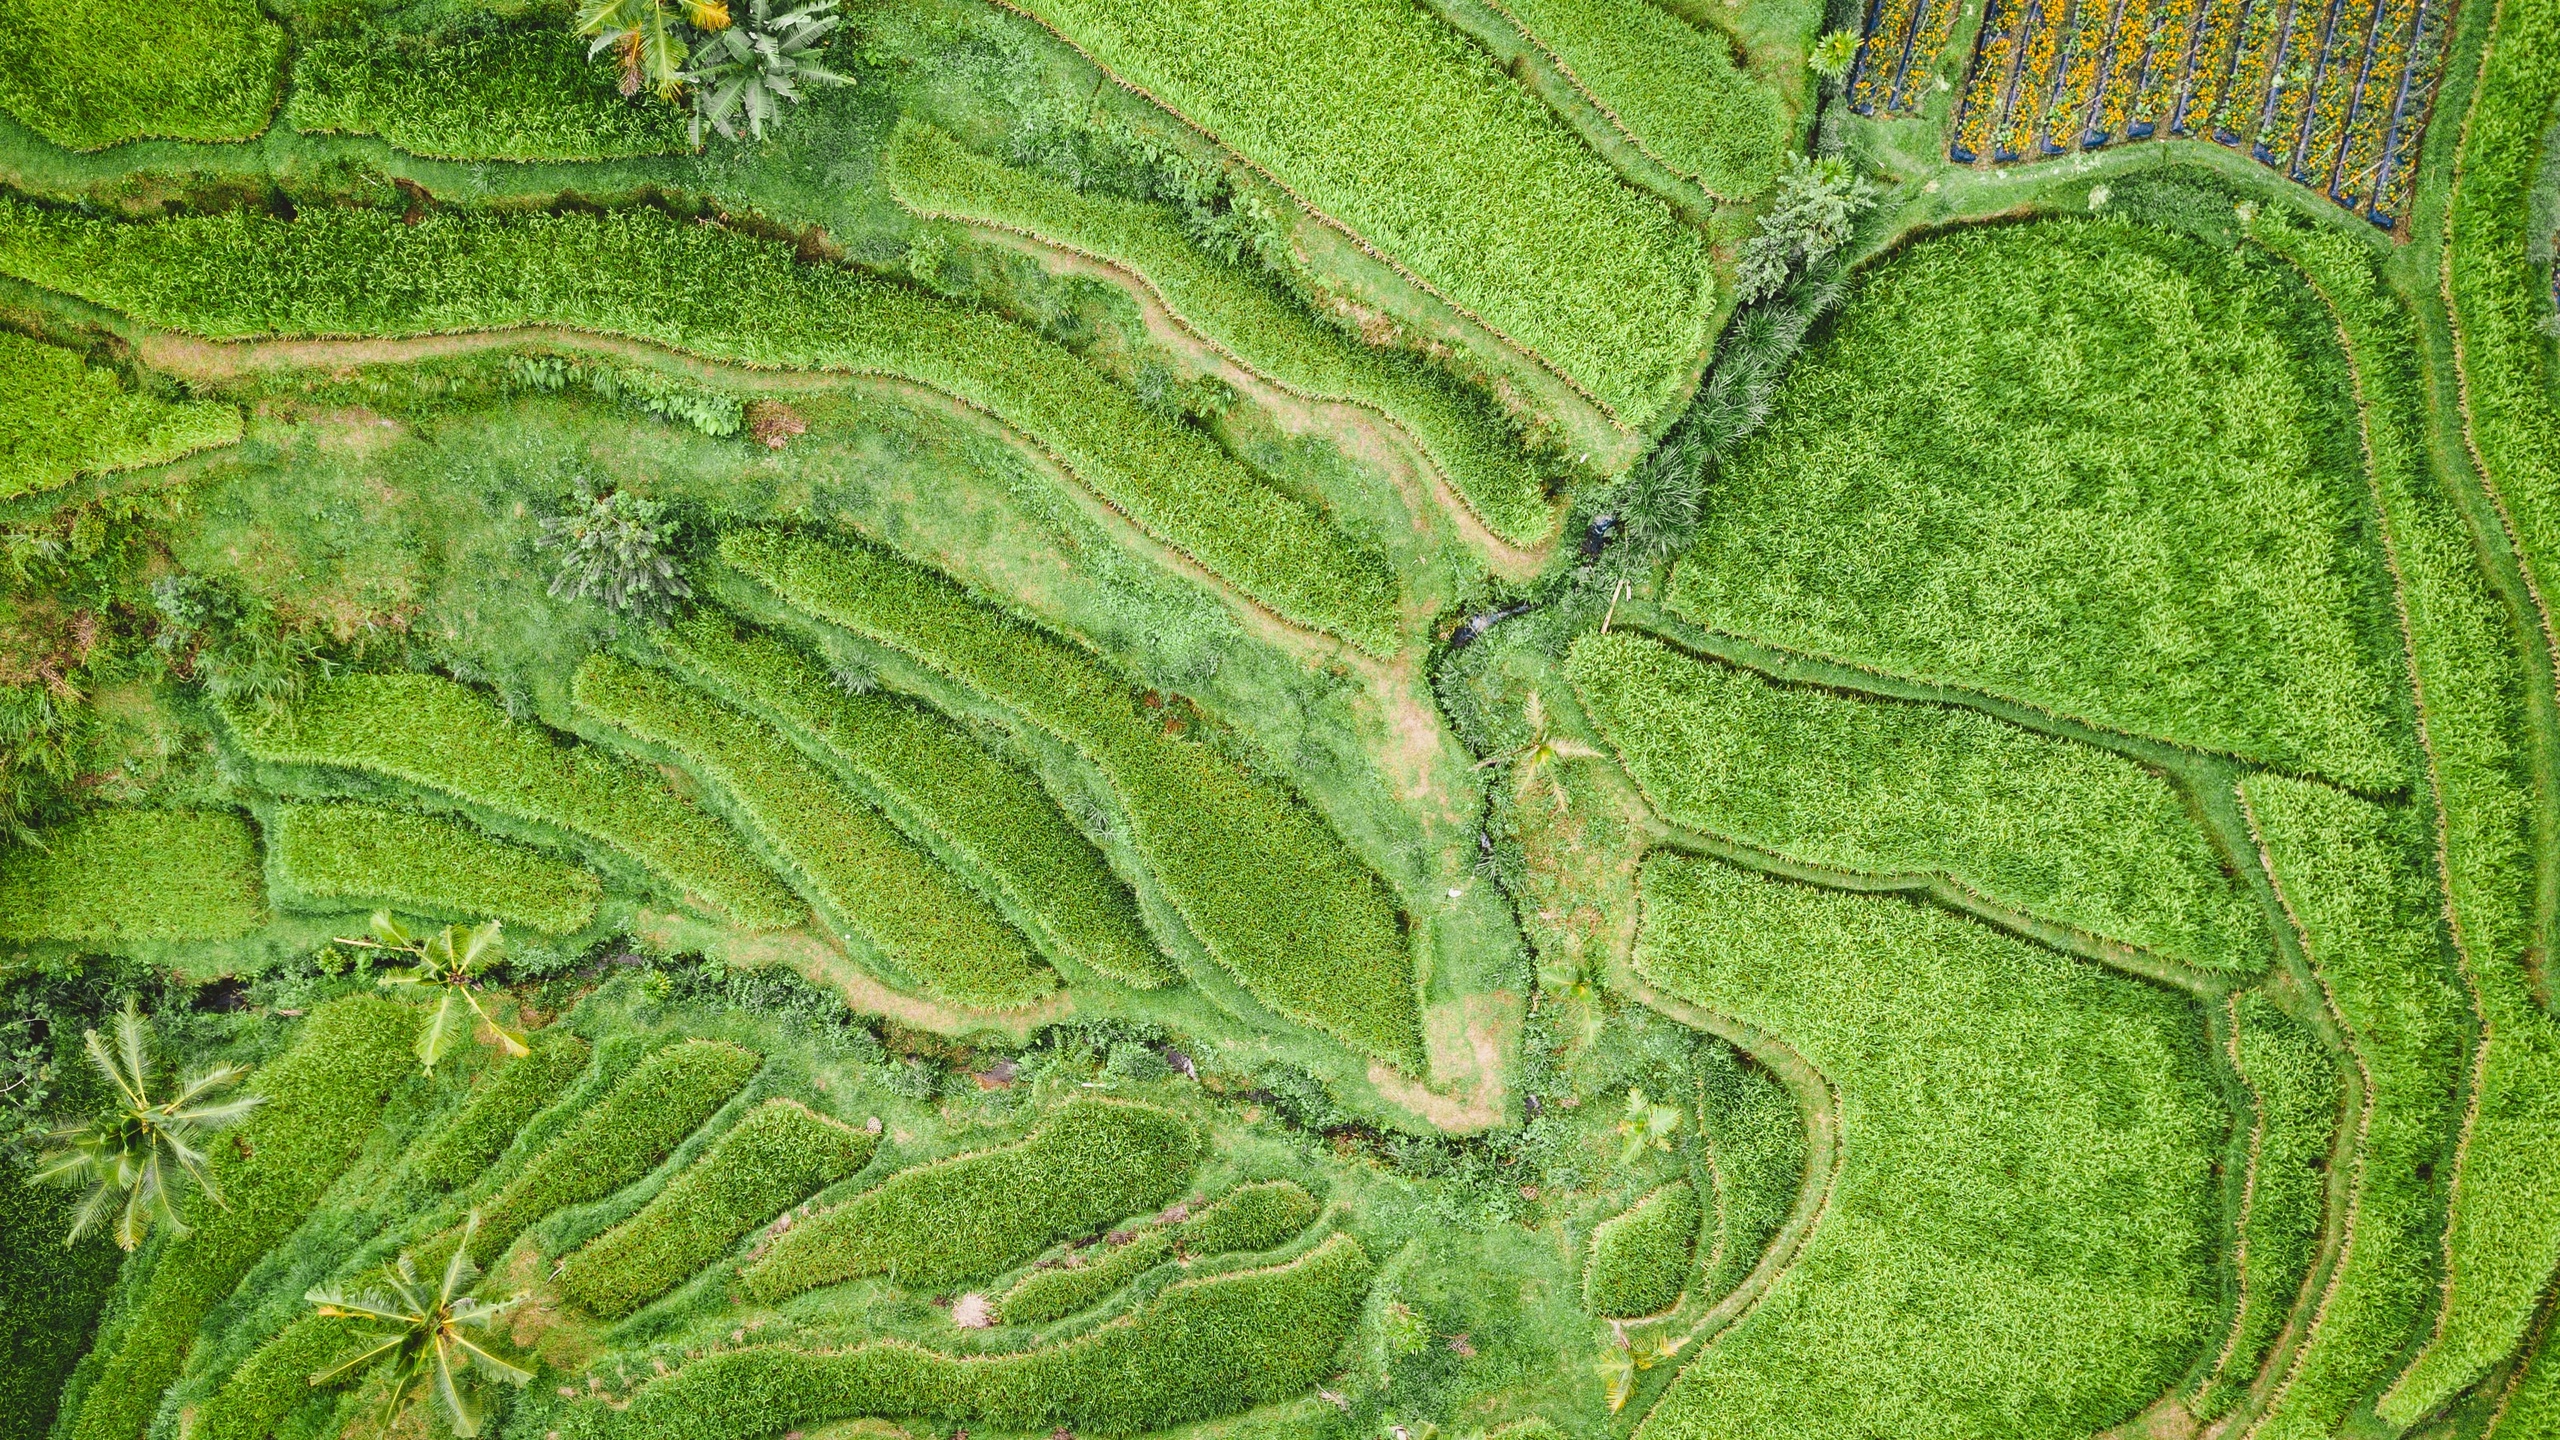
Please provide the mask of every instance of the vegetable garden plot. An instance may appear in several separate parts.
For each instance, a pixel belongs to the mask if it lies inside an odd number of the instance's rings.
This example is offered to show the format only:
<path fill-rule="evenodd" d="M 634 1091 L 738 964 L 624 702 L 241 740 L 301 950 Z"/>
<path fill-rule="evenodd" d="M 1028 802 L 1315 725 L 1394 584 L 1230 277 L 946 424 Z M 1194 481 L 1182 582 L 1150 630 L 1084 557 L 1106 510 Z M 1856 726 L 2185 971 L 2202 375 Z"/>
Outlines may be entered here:
<path fill-rule="evenodd" d="M 2396 228 L 2408 213 L 2418 152 L 2446 59 L 2454 0 L 2342 0 L 2329 4 L 2288 4 L 2283 0 L 1994 0 L 1979 32 L 1948 145 L 1958 163 L 2039 159 L 2162 134 L 2203 138 L 2246 151 L 2266 165 L 2385 228 Z M 1914 0 L 1880 0 L 1871 10 L 1854 94 L 1865 109 L 1884 93 L 1869 77 L 1890 64 L 1897 76 L 1925 62 L 1911 33 Z"/>

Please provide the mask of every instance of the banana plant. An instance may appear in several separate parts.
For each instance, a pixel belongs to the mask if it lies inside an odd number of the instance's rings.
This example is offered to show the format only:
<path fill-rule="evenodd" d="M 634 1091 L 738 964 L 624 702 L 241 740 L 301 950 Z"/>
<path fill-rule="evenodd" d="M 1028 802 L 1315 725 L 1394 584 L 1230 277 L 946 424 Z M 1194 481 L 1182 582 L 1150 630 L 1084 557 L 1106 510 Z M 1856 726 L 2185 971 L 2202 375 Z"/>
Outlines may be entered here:
<path fill-rule="evenodd" d="M 112 1049 L 95 1028 L 84 1031 L 84 1050 L 117 1096 L 112 1114 L 56 1127 L 47 1137 L 56 1147 L 39 1158 L 35 1181 L 92 1187 L 76 1211 L 65 1244 L 76 1243 L 114 1215 L 110 1238 L 125 1251 L 135 1250 L 156 1223 L 181 1236 L 190 1231 L 177 1204 L 177 1193 L 190 1185 L 218 1206 L 223 1203 L 202 1148 L 210 1135 L 243 1117 L 262 1102 L 260 1097 L 209 1098 L 247 1074 L 246 1067 L 227 1065 L 183 1076 L 175 1093 L 163 1101 L 151 1099 L 149 1026 L 130 997 L 116 1023 L 116 1043 Z"/>
<path fill-rule="evenodd" d="M 661 100 L 676 100 L 685 82 L 684 67 L 690 48 L 681 31 L 684 25 L 714 36 L 732 23 L 725 0 L 582 0 L 575 27 L 578 35 L 592 37 L 591 56 L 613 49 L 621 66 L 620 90 L 626 97 L 636 95 L 646 84 Z"/>
<path fill-rule="evenodd" d="M 1632 1165 L 1649 1149 L 1668 1152 L 1671 1148 L 1671 1137 L 1685 1118 L 1680 1106 L 1652 1103 L 1640 1086 L 1629 1091 L 1623 1120 L 1615 1128 L 1626 1143 L 1619 1160 L 1620 1167 Z"/>
<path fill-rule="evenodd" d="M 388 912 L 375 912 L 371 940 L 341 937 L 339 943 L 409 956 L 414 964 L 378 978 L 382 987 L 418 987 L 436 991 L 434 1003 L 414 1048 L 425 1069 L 431 1073 L 463 1032 L 485 1026 L 500 1049 L 511 1058 L 530 1053 L 524 1036 L 499 1024 L 481 1004 L 475 992 L 481 975 L 504 958 L 500 921 L 492 920 L 472 929 L 455 924 L 423 939 L 410 935 Z"/>
<path fill-rule="evenodd" d="M 736 140 L 741 117 L 754 138 L 762 140 L 766 124 L 777 119 L 781 101 L 802 101 L 801 86 L 819 84 L 850 85 L 853 81 L 822 66 L 813 52 L 842 21 L 834 12 L 839 0 L 817 0 L 777 17 L 772 14 L 771 0 L 751 0 L 747 22 L 712 34 L 701 47 L 699 63 L 682 77 L 694 88 L 695 107 L 690 137 L 697 150 L 703 143 L 702 129 L 706 121 L 726 137 Z"/>
<path fill-rule="evenodd" d="M 479 1436 L 485 1413 L 477 1382 L 485 1377 L 522 1387 L 533 1373 L 493 1352 L 486 1338 L 497 1320 L 528 1298 L 521 1293 L 499 1302 L 485 1302 L 466 1293 L 480 1272 L 468 1257 L 478 1214 L 468 1218 L 462 1238 L 433 1289 L 420 1280 L 412 1255 L 404 1251 L 383 1277 L 386 1289 L 369 1289 L 351 1297 L 335 1289 L 316 1287 L 305 1295 L 320 1316 L 359 1321 L 376 1328 L 360 1338 L 365 1348 L 308 1379 L 315 1388 L 349 1378 L 378 1363 L 390 1362 L 390 1383 L 378 1416 L 386 1431 L 411 1405 L 428 1398 L 452 1432 L 466 1440 Z"/>

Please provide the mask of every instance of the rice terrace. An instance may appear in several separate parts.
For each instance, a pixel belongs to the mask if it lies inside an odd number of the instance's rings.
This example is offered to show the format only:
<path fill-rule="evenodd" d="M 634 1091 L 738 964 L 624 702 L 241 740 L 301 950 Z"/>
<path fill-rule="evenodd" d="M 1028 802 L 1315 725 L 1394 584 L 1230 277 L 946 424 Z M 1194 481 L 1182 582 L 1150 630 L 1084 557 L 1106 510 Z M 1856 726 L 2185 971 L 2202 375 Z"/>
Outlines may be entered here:
<path fill-rule="evenodd" d="M 0 1 L 0 1440 L 2560 1440 L 2560 0 L 196 0 Z"/>

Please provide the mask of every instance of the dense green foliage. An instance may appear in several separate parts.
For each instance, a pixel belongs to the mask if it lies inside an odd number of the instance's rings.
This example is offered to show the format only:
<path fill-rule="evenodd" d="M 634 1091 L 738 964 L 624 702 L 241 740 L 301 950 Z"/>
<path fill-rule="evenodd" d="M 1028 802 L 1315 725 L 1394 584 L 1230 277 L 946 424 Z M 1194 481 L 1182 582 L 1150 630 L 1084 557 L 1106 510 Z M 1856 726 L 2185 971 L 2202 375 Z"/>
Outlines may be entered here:
<path fill-rule="evenodd" d="M 1445 476 L 1467 505 L 1497 534 L 1518 545 L 1535 543 L 1554 529 L 1555 517 L 1539 473 L 1486 399 L 1413 356 L 1373 347 L 1315 317 L 1260 270 L 1216 259 L 1193 241 L 1183 222 L 1162 205 L 1076 191 L 1030 171 L 1009 167 L 967 150 L 944 131 L 911 119 L 901 122 L 883 156 L 884 177 L 902 204 L 925 215 L 973 221 L 1027 232 L 1130 268 L 1175 315 L 1247 366 L 1298 392 L 1365 405 L 1390 417 Z"/>
<path fill-rule="evenodd" d="M 756 1053 L 723 1041 L 697 1040 L 666 1047 L 650 1055 L 580 1117 L 480 1209 L 480 1225 L 473 1238 L 473 1260 L 481 1264 L 502 1253 L 520 1232 L 563 1206 L 599 1199 L 648 1173 L 727 1102 L 764 1062 Z"/>
<path fill-rule="evenodd" d="M 424 674 L 350 675 L 317 683 L 287 713 L 271 716 L 239 708 L 226 711 L 232 738 L 252 757 L 267 764 L 330 767 L 369 773 L 450 795 L 479 813 L 608 845 L 689 898 L 698 897 L 748 926 L 777 929 L 799 920 L 802 907 L 758 865 L 743 842 L 724 824 L 678 798 L 656 775 L 597 748 L 557 746 L 538 728 L 515 725 L 497 706 L 463 686 Z"/>
<path fill-rule="evenodd" d="M 527 1054 L 503 1064 L 479 1078 L 469 1098 L 437 1131 L 418 1145 L 409 1159 L 410 1173 L 436 1189 L 466 1188 L 513 1143 L 518 1133 L 533 1116 L 560 1097 L 587 1067 L 593 1047 L 575 1034 L 555 1026 L 532 1036 Z"/>
<path fill-rule="evenodd" d="M 1692 1268 L 1692 1255 L 1701 1219 L 1697 1195 L 1689 1180 L 1677 1180 L 1650 1192 L 1634 1206 L 1594 1228 L 1582 1289 L 1586 1308 L 1601 1317 L 1630 1318 L 1656 1314 L 1670 1309 L 1679 1299 Z"/>
<path fill-rule="evenodd" d="M 1699 1128 L 1705 1137 L 1712 1204 L 1706 1207 L 1715 1232 L 1698 1242 L 1711 1253 L 1701 1263 L 1700 1291 L 1721 1297 L 1751 1273 L 1785 1221 L 1801 1189 L 1807 1158 L 1805 1116 L 1783 1083 L 1763 1069 L 1745 1064 L 1722 1046 L 1701 1048 Z"/>
<path fill-rule="evenodd" d="M 1719 197 L 1746 201 L 1763 192 L 1776 176 L 1793 134 L 1785 101 L 1775 87 L 1757 80 L 1737 65 L 1731 42 L 1721 34 L 1703 31 L 1649 0 L 1495 0 L 1496 4 L 1560 63 L 1576 83 L 1653 158 Z"/>
<path fill-rule="evenodd" d="M 2206 1175 L 2225 1122 L 2193 1012 L 2179 999 L 1919 903 L 1822 891 L 1700 860 L 1662 856 L 1646 862 L 1637 968 L 1659 987 L 1760 1029 L 1798 1052 L 1838 1088 L 1846 1145 L 1822 1223 L 1762 1302 L 1689 1363 L 1647 1423 L 1657 1437 L 1778 1433 L 1813 1440 L 1890 1433 L 1949 1437 L 2083 1437 L 2142 1409 L 2182 1372 L 2214 1322 L 2210 1264 L 2218 1207 Z"/>
<path fill-rule="evenodd" d="M 1568 669 L 1589 711 L 1655 809 L 1673 822 L 1733 837 L 1810 862 L 1874 873 L 1930 872 L 1997 903 L 2211 969 L 2251 971 L 2271 958 L 2264 921 L 2251 897 L 2231 877 L 2168 780 L 2113 753 L 2024 731 L 1974 711 L 1933 705 L 1857 700 L 1815 688 L 1786 686 L 1679 652 L 1653 637 L 1626 630 L 1578 639 Z"/>
<path fill-rule="evenodd" d="M 923 706 L 879 691 L 848 693 L 813 658 L 775 636 L 740 629 L 707 612 L 664 636 L 664 653 L 707 690 L 775 725 L 818 759 L 848 772 L 891 805 L 891 812 L 958 854 L 965 873 L 998 891 L 1075 959 L 1116 981 L 1151 988 L 1179 978 L 1148 937 L 1130 892 L 1034 777 L 990 751 L 952 722 Z"/>
<path fill-rule="evenodd" d="M 2313 1037 L 2260 992 L 2249 992 L 2233 1000 L 2233 1057 L 2255 1100 L 2250 1168 L 2236 1242 L 2241 1282 L 2240 1307 L 2210 1403 L 2215 1410 L 2244 1387 L 2288 1317 L 2310 1269 L 2323 1218 L 2328 1163 L 2340 1107 L 2338 1071 Z"/>
<path fill-rule="evenodd" d="M 1373 1267 L 1357 1241 L 1338 1235 L 1283 1266 L 1189 1279 L 1169 1288 L 1134 1316 L 1053 1346 L 1018 1354 L 962 1360 L 892 1341 L 826 1355 L 766 1345 L 714 1355 L 642 1387 L 619 1418 L 593 1405 L 572 1413 L 591 1428 L 560 1427 L 567 1440 L 751 1440 L 822 1420 L 935 1413 L 1010 1430 L 1036 1432 L 1059 1426 L 1080 1433 L 1130 1434 L 1235 1412 L 1305 1392 L 1333 1372 L 1337 1348 L 1357 1318 Z"/>
<path fill-rule="evenodd" d="M 77 1196 L 56 1188 L 29 1186 L 16 1166 L 0 1167 L 0 1353 L 9 1359 L 0 1369 L 0 1440 L 40 1440 L 47 1432 L 66 1378 L 86 1346 L 98 1312 L 116 1278 L 122 1254 L 102 1236 L 68 1247 L 63 1241 Z"/>
<path fill-rule="evenodd" d="M 1056 979 L 1004 917 L 935 858 L 911 844 L 862 797 L 791 745 L 773 729 L 667 674 L 598 654 L 576 672 L 574 691 L 578 708 L 674 754 L 728 798 L 745 826 L 778 853 L 839 928 L 873 947 L 896 978 L 909 978 L 953 1002 L 998 1009 L 1029 1004 L 1053 988 Z"/>
<path fill-rule="evenodd" d="M 580 931 L 593 922 L 601 889 L 595 875 L 580 867 L 493 837 L 445 817 L 348 804 L 290 804 L 274 811 L 269 830 L 269 874 L 279 905 L 314 910 L 370 910 L 376 907 L 458 921 L 493 917 L 557 935 Z"/>
<path fill-rule="evenodd" d="M 610 1317 L 626 1314 L 721 1257 L 743 1235 L 793 1203 L 861 1168 L 876 1147 L 877 1137 L 847 1127 L 792 1100 L 776 1098 L 760 1104 L 663 1189 L 639 1213 L 578 1250 L 564 1262 L 558 1279 L 564 1293 L 593 1312 Z"/>
<path fill-rule="evenodd" d="M 79 354 L 8 331 L 0 331 L 0 499 L 54 490 L 83 473 L 101 473 L 160 463 L 193 451 L 235 443 L 242 433 L 240 413 L 231 406 L 201 401 L 173 402 L 127 389 L 112 370 L 85 362 Z"/>
<path fill-rule="evenodd" d="M 1136 1277 L 1176 1256 L 1171 1236 L 1163 1229 L 1149 1229 L 1129 1238 L 1125 1244 L 1103 1246 L 1098 1257 L 1088 1251 L 1071 1256 L 1068 1263 L 1033 1271 L 1015 1282 L 997 1301 L 997 1312 L 1006 1324 L 1038 1325 L 1065 1318 L 1097 1303 Z"/>
<path fill-rule="evenodd" d="M 1548 361 L 1632 425 L 1645 427 L 1674 403 L 1706 335 L 1714 288 L 1702 236 L 1680 225 L 1665 205 L 1625 185 L 1526 89 L 1425 9 L 1396 0 L 1269 4 L 1246 0 L 1036 0 L 1029 7 L 1122 77 L 1187 115 L 1456 303 Z"/>
<path fill-rule="evenodd" d="M 772 532 L 732 532 L 722 543 L 722 556 L 796 607 L 901 651 L 998 701 L 1072 743 L 1104 770 L 1129 815 L 1132 838 L 1182 917 L 1215 958 L 1264 1004 L 1392 1063 L 1415 1065 L 1422 1039 L 1407 942 L 1388 894 L 1312 811 L 1230 761 L 1142 720 L 1130 687 L 1077 647 L 1043 630 L 976 603 L 952 581 L 872 548 Z"/>
<path fill-rule="evenodd" d="M 1323 1207 L 1298 1183 L 1283 1180 L 1240 1185 L 1183 1222 L 1177 1236 L 1185 1256 L 1197 1257 L 1268 1250 L 1279 1247 L 1311 1225 Z"/>
<path fill-rule="evenodd" d="M 611 62 L 587 56 L 586 45 L 546 17 L 541 23 L 446 36 L 320 38 L 297 50 L 286 120 L 297 131 L 379 135 L 399 149 L 422 155 L 471 160 L 589 160 L 675 152 L 686 147 L 682 112 L 669 105 L 620 96 Z"/>
<path fill-rule="evenodd" d="M 543 214 L 426 213 L 407 225 L 398 212 L 312 207 L 289 222 L 249 210 L 140 223 L 93 220 L 0 197 L 0 270 L 162 324 L 220 337 L 266 334 L 411 334 L 544 322 L 632 335 L 727 360 L 907 376 L 982 409 L 1029 438 L 1136 523 L 1283 615 L 1383 654 L 1393 650 L 1397 586 L 1380 556 L 1229 455 L 1206 432 L 1159 415 L 1076 355 L 1004 319 L 842 268 L 797 264 L 789 247 L 649 209 Z M 668 287 L 663 276 L 715 274 L 720 284 Z"/>
<path fill-rule="evenodd" d="M 820 1286 L 874 1274 L 913 1290 L 999 1274 L 1055 1243 L 1163 1203 L 1179 1190 L 1200 1158 L 1200 1137 L 1187 1120 L 1143 1105 L 1087 1099 L 1061 1106 L 1016 1144 L 902 1171 L 879 1186 L 792 1228 L 743 1274 L 746 1290 L 768 1302 Z"/>
<path fill-rule="evenodd" d="M 352 1160 L 392 1090 L 415 1071 L 409 1049 L 417 1012 L 375 997 L 361 995 L 327 1003 L 302 1022 L 290 1049 L 253 1075 L 249 1088 L 265 1100 L 234 1133 L 240 1143 L 216 1149 L 213 1167 L 227 1204 L 199 1217 L 194 1232 L 163 1247 L 110 1351 L 101 1351 L 68 1440 L 132 1440 L 152 1417 L 162 1388 L 175 1378 L 200 1323 L 269 1249 L 283 1240 Z"/>
<path fill-rule="evenodd" d="M 0 108 L 57 146 L 86 151 L 145 136 L 214 141 L 244 139 L 265 129 L 276 102 L 286 35 L 253 0 L 215 0 L 175 8 L 125 0 L 55 8 L 13 0 L 0 10 Z"/>
<path fill-rule="evenodd" d="M 106 808 L 44 834 L 41 847 L 21 843 L 0 856 L 0 937 L 17 940 L 56 939 L 108 946 L 134 942 L 230 939 L 250 933 L 266 922 L 255 836 L 242 816 L 226 812 Z"/>
<path fill-rule="evenodd" d="M 2392 693 L 2397 650 L 2376 607 L 2388 584 L 2370 544 L 2371 506 L 2357 477 L 2357 435 L 2327 327 L 2292 281 L 2261 260 L 2109 221 L 2055 221 L 1958 231 L 1918 243 L 1867 277 L 1828 339 L 1792 367 L 1772 421 L 1719 475 L 1718 499 L 1674 576 L 1672 607 L 1705 627 L 1934 681 L 1992 691 L 2106 726 L 2298 767 L 2385 791 L 2407 784 L 2405 703 Z"/>

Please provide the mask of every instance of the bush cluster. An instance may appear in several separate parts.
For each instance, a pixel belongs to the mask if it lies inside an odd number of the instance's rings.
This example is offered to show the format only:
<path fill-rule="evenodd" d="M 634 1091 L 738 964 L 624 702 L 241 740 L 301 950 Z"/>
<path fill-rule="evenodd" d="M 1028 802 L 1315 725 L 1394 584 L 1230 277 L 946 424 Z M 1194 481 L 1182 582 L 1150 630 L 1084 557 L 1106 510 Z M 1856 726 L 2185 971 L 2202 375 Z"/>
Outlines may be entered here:
<path fill-rule="evenodd" d="M 88 364 L 78 353 L 0 329 L 0 500 L 58 489 L 80 474 L 97 474 L 161 463 L 194 451 L 236 443 L 243 432 L 240 412 L 229 405 L 199 401 L 174 402 L 128 390 L 112 370 Z"/>
<path fill-rule="evenodd" d="M 1503 8 L 1537 44 L 1561 61 L 1576 82 L 1656 160 L 1722 200 L 1749 201 L 1768 189 L 1794 139 L 1794 125 L 1783 94 L 1738 65 L 1733 41 L 1643 0 L 1503 0 Z"/>
<path fill-rule="evenodd" d="M 599 654 L 582 664 L 572 683 L 577 708 L 674 754 L 728 798 L 743 823 L 782 857 L 837 926 L 873 947 L 898 977 L 908 977 L 935 995 L 966 1005 L 996 1009 L 1029 1005 L 1054 988 L 1055 976 L 1003 916 L 934 857 L 913 845 L 868 803 L 767 726 L 669 675 Z"/>
<path fill-rule="evenodd" d="M 594 919 L 602 887 L 592 872 L 524 847 L 500 840 L 450 818 L 353 804 L 286 804 L 273 811 L 268 832 L 269 869 L 280 903 L 296 908 L 336 910 L 383 908 L 458 922 L 494 918 L 554 935 L 584 930 Z"/>
<path fill-rule="evenodd" d="M 851 1129 L 790 1099 L 774 1098 L 753 1109 L 635 1215 L 568 1256 L 557 1278 L 564 1295 L 608 1319 L 626 1315 L 726 1254 L 740 1237 L 806 1196 L 859 1170 L 872 1157 L 877 1137 Z"/>
<path fill-rule="evenodd" d="M 1692 1258 L 1700 1227 L 1701 1211 L 1694 1186 L 1685 1178 L 1656 1188 L 1634 1206 L 1594 1228 L 1583 1278 L 1584 1303 L 1592 1314 L 1607 1318 L 1632 1318 L 1663 1313 L 1678 1302 L 1692 1269 Z"/>
<path fill-rule="evenodd" d="M 680 669 L 715 695 L 763 718 L 821 759 L 849 772 L 961 857 L 973 878 L 982 876 L 1078 961 L 1121 983 L 1152 989 L 1179 979 L 1178 972 L 1156 949 L 1140 918 L 1134 897 L 1033 776 L 990 751 L 954 723 L 920 704 L 876 690 L 848 694 L 814 658 L 772 634 L 737 628 L 727 617 L 706 613 L 662 636 L 662 649 Z"/>
<path fill-rule="evenodd" d="M 110 808 L 46 831 L 38 844 L 17 844 L 0 855 L 0 938 L 22 941 L 58 940 L 110 946 L 138 942 L 234 939 L 251 933 L 267 923 L 256 838 L 245 818 L 230 812 Z"/>
<path fill-rule="evenodd" d="M 460 684 L 422 674 L 364 674 L 324 680 L 286 713 L 270 717 L 233 706 L 224 711 L 232 739 L 253 758 L 269 765 L 328 767 L 370 773 L 451 796 L 479 813 L 608 846 L 689 899 L 698 897 L 748 927 L 780 929 L 799 922 L 805 912 L 794 897 L 764 871 L 733 830 L 679 798 L 648 770 L 590 746 L 561 747 L 537 729 L 515 725 L 494 705 Z"/>
<path fill-rule="evenodd" d="M 1062 1239 L 1087 1234 L 1131 1214 L 1159 1206 L 1178 1192 L 1200 1158 L 1201 1137 L 1188 1121 L 1161 1108 L 1084 1098 L 1061 1106 L 1017 1144 L 904 1170 L 879 1186 L 792 1228 L 743 1274 L 746 1291 L 768 1303 L 811 1288 L 876 1274 L 917 1290 L 1000 1274 Z"/>
<path fill-rule="evenodd" d="M 686 425 L 716 439 L 736 436 L 747 428 L 747 404 L 736 395 L 710 390 L 645 369 L 610 365 L 589 365 L 552 355 L 513 356 L 507 368 L 511 380 L 532 390 L 556 394 L 575 384 L 606 400 L 616 401 L 673 423 Z"/>
<path fill-rule="evenodd" d="M 594 160 L 673 153 L 688 149 L 682 113 L 672 107 L 621 96 L 613 63 L 587 54 L 587 45 L 546 15 L 529 23 L 438 37 L 376 35 L 315 39 L 297 50 L 286 120 L 296 131 L 379 135 L 397 149 L 419 155 L 460 160 Z"/>
<path fill-rule="evenodd" d="M 1424 1063 L 1418 1001 L 1407 939 L 1388 892 L 1308 807 L 1225 758 L 1145 720 L 1128 687 L 1087 653 L 1048 632 L 977 603 L 948 578 L 875 549 L 769 531 L 735 531 L 723 539 L 722 557 L 804 612 L 890 646 L 1011 708 L 1076 747 L 1104 770 L 1128 815 L 1132 839 L 1165 894 L 1211 954 L 1264 1005 L 1390 1063 L 1418 1068 Z"/>
<path fill-rule="evenodd" d="M 588 1065 L 593 1050 L 584 1039 L 555 1026 L 531 1036 L 528 1053 L 504 1064 L 479 1079 L 471 1096 L 455 1114 L 410 1153 L 409 1173 L 437 1190 L 466 1188 L 509 1148 L 528 1121 L 562 1095 Z"/>

